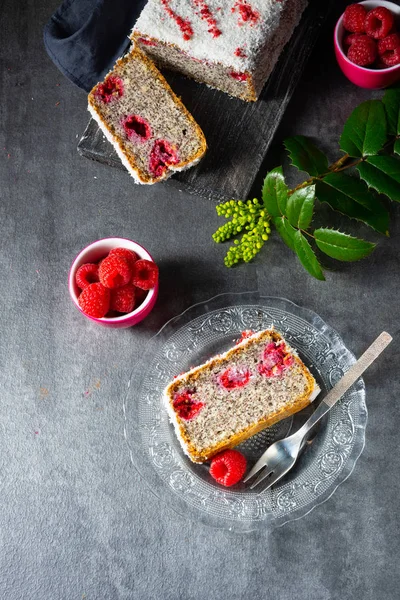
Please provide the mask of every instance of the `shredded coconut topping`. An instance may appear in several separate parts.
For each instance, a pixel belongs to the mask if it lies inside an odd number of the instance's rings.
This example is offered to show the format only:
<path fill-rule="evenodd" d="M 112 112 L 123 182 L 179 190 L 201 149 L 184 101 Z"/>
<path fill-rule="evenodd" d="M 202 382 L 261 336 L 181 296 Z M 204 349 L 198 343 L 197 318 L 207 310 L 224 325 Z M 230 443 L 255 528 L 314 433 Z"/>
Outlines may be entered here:
<path fill-rule="evenodd" d="M 173 44 L 199 60 L 210 60 L 229 67 L 235 72 L 241 73 L 253 68 L 259 53 L 278 28 L 287 0 L 227 0 L 149 0 L 142 12 L 133 30 L 140 35 L 151 37 L 166 43 Z M 237 52 L 237 50 L 246 46 L 246 52 Z"/>

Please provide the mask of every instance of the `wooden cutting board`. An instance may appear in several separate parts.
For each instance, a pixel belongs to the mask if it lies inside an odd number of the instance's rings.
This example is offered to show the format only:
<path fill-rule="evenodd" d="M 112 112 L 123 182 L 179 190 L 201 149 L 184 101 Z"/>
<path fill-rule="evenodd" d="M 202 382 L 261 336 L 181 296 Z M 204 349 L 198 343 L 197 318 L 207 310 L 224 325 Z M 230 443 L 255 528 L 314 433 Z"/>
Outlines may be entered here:
<path fill-rule="evenodd" d="M 301 21 L 281 56 L 258 101 L 254 103 L 245 102 L 171 72 L 164 73 L 173 90 L 179 96 L 204 131 L 208 145 L 207 154 L 196 167 L 175 175 L 171 179 L 157 185 L 179 184 L 181 188 L 191 193 L 218 200 L 247 198 L 273 137 L 302 73 L 322 25 L 329 13 L 333 0 L 309 0 L 309 6 L 303 14 Z M 112 146 L 106 139 L 94 120 L 91 119 L 78 145 L 78 152 L 83 156 L 117 168 L 125 169 Z"/>

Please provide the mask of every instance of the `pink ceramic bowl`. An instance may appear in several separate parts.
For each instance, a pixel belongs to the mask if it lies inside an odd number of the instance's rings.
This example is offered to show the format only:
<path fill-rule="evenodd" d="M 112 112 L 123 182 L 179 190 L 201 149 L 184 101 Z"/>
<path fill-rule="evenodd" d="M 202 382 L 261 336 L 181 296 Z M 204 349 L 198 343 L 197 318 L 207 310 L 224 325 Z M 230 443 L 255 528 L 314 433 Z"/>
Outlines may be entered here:
<path fill-rule="evenodd" d="M 397 82 L 400 78 L 400 65 L 397 65 L 383 69 L 375 69 L 358 66 L 350 61 L 347 57 L 343 49 L 343 40 L 345 33 L 343 25 L 343 14 L 339 19 L 335 28 L 334 35 L 334 44 L 337 61 L 344 75 L 352 82 L 360 87 L 372 89 L 378 89 L 385 88 Z M 383 6 L 389 9 L 394 15 L 398 26 L 400 25 L 400 6 L 396 4 L 383 0 L 379 1 L 367 0 L 359 3 L 365 6 L 368 11 L 379 6 Z"/>
<path fill-rule="evenodd" d="M 82 314 L 87 318 L 103 326 L 113 328 L 126 328 L 135 325 L 144 319 L 151 311 L 156 301 L 158 293 L 158 284 L 152 289 L 150 289 L 145 299 L 134 311 L 117 317 L 109 318 L 96 318 L 85 314 L 81 309 L 78 303 L 79 289 L 76 284 L 75 279 L 76 271 L 82 264 L 89 263 L 95 263 L 106 256 L 112 248 L 121 247 L 133 250 L 140 258 L 155 262 L 146 249 L 134 241 L 122 238 L 106 238 L 97 241 L 91 244 L 81 251 L 75 259 L 70 269 L 68 282 L 70 295 L 75 305 Z"/>

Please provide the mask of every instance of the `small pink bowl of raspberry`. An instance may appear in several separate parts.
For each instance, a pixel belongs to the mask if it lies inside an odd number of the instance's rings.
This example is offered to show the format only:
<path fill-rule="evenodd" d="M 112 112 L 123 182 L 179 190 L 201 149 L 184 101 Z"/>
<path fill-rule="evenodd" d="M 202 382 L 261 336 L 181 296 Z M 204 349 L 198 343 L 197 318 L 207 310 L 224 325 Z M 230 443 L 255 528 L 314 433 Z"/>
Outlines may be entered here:
<path fill-rule="evenodd" d="M 129 239 L 113 237 L 99 240 L 90 244 L 79 253 L 71 265 L 68 282 L 70 296 L 77 309 L 87 318 L 105 327 L 114 328 L 126 328 L 137 324 L 147 317 L 155 305 L 158 293 L 158 268 L 152 257 L 144 247 Z"/>
<path fill-rule="evenodd" d="M 379 1 L 367 0 L 356 4 L 349 5 L 337 22 L 334 33 L 334 45 L 337 62 L 345 76 L 353 83 L 362 88 L 375 89 L 382 89 L 390 86 L 400 80 L 400 36 L 400 6 L 384 0 Z"/>

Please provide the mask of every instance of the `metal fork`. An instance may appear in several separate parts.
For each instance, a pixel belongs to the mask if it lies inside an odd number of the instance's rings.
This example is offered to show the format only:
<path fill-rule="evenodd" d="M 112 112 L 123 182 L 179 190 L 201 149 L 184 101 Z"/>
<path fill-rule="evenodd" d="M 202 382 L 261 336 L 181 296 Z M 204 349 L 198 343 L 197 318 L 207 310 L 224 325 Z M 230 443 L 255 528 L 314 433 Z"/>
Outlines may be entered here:
<path fill-rule="evenodd" d="M 345 374 L 326 396 L 303 426 L 293 434 L 272 444 L 260 458 L 253 467 L 244 480 L 246 482 L 261 470 L 264 469 L 250 487 L 251 490 L 262 481 L 271 476 L 266 485 L 261 491 L 267 490 L 285 475 L 294 465 L 302 447 L 304 438 L 310 430 L 337 402 L 375 360 L 393 339 L 388 333 L 383 332 L 378 337 L 364 353 L 357 362 L 353 364 Z"/>

